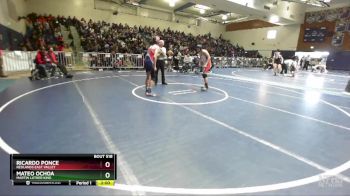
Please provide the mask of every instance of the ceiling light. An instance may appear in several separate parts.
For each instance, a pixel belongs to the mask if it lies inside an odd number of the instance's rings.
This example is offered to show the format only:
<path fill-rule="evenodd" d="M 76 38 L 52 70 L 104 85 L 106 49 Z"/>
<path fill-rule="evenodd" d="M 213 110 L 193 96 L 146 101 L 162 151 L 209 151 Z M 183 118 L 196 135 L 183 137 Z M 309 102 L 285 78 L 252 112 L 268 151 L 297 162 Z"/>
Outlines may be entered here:
<path fill-rule="evenodd" d="M 126 3 L 129 4 L 136 6 L 139 6 L 139 3 L 137 1 L 133 0 L 127 0 Z"/>
<path fill-rule="evenodd" d="M 200 14 L 205 14 L 205 10 L 203 9 L 198 10 L 200 11 Z"/>
<path fill-rule="evenodd" d="M 227 20 L 228 18 L 228 16 L 227 15 L 223 15 L 222 18 L 222 20 Z"/>
<path fill-rule="evenodd" d="M 198 9 L 207 10 L 212 9 L 210 7 L 198 4 L 197 3 L 194 7 Z"/>
<path fill-rule="evenodd" d="M 267 33 L 267 39 L 276 39 L 277 31 L 278 30 L 269 30 Z"/>
<path fill-rule="evenodd" d="M 170 8 L 171 7 L 175 7 L 175 1 L 177 0 L 168 0 Z"/>
<path fill-rule="evenodd" d="M 279 17 L 274 15 L 272 16 L 271 16 L 269 21 L 272 23 L 276 23 L 279 22 Z"/>

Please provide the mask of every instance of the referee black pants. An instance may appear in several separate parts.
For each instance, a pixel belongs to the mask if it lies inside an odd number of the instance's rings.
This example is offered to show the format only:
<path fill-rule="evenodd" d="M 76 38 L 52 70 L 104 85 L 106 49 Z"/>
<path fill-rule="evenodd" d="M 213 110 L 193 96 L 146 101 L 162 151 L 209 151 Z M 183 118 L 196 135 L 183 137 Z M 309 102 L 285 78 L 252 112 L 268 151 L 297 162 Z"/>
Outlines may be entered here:
<path fill-rule="evenodd" d="M 156 85 L 158 81 L 158 76 L 159 70 L 161 70 L 162 78 L 162 82 L 164 85 L 165 81 L 165 71 L 164 69 L 165 65 L 165 61 L 163 60 L 157 60 L 157 67 L 155 75 L 155 79 L 154 81 Z"/>
<path fill-rule="evenodd" d="M 304 69 L 308 70 L 309 65 L 309 61 L 305 61 L 304 65 L 302 69 L 303 71 Z"/>
<path fill-rule="evenodd" d="M 281 74 L 287 74 L 288 72 L 288 66 L 284 63 L 282 63 L 282 69 Z"/>

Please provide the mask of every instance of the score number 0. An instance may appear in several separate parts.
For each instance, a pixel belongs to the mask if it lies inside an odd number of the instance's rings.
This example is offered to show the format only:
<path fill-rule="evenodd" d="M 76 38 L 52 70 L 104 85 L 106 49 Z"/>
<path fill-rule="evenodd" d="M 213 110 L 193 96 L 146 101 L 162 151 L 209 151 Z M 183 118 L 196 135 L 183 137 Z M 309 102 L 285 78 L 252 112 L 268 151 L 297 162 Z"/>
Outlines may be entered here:
<path fill-rule="evenodd" d="M 107 172 L 105 174 L 106 179 L 109 179 L 110 178 L 110 174 L 111 173 Z M 105 162 L 105 167 L 108 168 L 110 167 L 110 162 Z"/>

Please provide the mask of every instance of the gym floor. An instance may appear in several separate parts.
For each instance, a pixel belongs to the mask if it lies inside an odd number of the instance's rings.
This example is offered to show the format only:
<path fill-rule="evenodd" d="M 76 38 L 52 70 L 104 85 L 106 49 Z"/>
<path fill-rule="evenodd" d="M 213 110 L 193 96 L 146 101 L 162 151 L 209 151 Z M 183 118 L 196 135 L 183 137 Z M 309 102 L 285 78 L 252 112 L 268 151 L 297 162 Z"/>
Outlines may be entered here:
<path fill-rule="evenodd" d="M 350 192 L 350 95 L 343 93 L 349 77 L 348 73 L 330 72 L 323 74 L 307 72 L 299 72 L 296 77 L 272 76 L 272 72 L 258 69 L 215 69 L 209 80 L 209 92 L 201 92 L 202 80 L 200 75 L 174 73 L 166 73 L 168 86 L 158 85 L 153 90 L 157 97 L 144 97 L 144 72 L 77 72 L 73 80 L 57 79 L 31 82 L 27 79 L 20 79 L 7 84 L 8 87 L 0 92 L 0 163 L 0 195 L 126 195 L 211 194 L 286 195 L 346 195 Z M 9 178 L 9 153 L 118 153 L 118 178 L 116 186 L 108 188 L 94 187 L 13 187 Z M 0 80 L 1 85 L 6 80 Z"/>

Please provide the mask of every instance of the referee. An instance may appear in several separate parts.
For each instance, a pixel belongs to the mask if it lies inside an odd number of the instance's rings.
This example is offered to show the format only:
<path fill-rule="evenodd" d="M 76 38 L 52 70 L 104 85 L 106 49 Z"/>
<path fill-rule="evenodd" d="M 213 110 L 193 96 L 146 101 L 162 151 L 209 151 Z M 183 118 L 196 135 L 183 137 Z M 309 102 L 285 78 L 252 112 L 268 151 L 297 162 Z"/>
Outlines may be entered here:
<path fill-rule="evenodd" d="M 155 60 L 156 64 L 155 65 L 156 68 L 155 79 L 154 81 L 156 86 L 158 82 L 158 75 L 159 69 L 161 70 L 162 78 L 162 83 L 163 85 L 167 85 L 167 83 L 165 81 L 165 71 L 164 69 L 165 65 L 165 61 L 167 57 L 166 52 L 166 48 L 164 46 L 164 40 L 160 40 L 158 44 L 159 46 L 155 53 Z"/>

